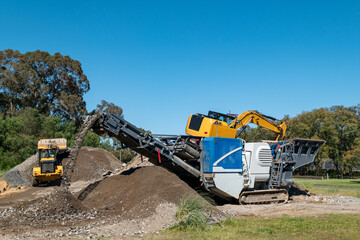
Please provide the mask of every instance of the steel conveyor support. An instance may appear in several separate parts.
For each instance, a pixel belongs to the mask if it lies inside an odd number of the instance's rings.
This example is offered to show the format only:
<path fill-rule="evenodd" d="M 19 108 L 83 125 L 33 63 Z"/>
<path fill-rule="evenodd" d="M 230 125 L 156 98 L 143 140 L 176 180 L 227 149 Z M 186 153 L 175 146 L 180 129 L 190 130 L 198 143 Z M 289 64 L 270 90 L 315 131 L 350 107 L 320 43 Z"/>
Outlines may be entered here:
<path fill-rule="evenodd" d="M 115 138 L 136 152 L 149 158 L 148 160 L 154 164 L 159 164 L 159 158 L 158 154 L 160 154 L 161 160 L 161 165 L 172 170 L 176 167 L 180 167 L 184 171 L 196 177 L 200 177 L 200 171 L 193 165 L 188 164 L 185 159 L 180 158 L 179 156 L 185 156 L 185 150 L 190 153 L 186 155 L 198 157 L 199 153 L 193 148 L 188 145 L 184 136 L 162 137 L 158 135 L 154 136 L 150 133 L 143 131 L 127 121 L 118 114 L 108 113 L 103 113 L 99 118 L 92 128 L 94 132 L 101 134 L 106 133 Z"/>

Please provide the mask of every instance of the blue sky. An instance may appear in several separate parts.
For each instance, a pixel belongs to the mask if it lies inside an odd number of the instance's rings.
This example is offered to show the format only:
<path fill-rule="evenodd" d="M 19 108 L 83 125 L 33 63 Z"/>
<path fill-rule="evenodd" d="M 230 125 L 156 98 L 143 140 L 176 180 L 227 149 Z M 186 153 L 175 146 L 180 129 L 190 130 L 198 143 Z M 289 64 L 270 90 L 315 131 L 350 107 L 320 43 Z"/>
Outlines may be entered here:
<path fill-rule="evenodd" d="M 92 110 L 103 99 L 121 106 L 124 110 L 125 118 L 136 125 L 156 133 L 183 134 L 188 116 L 192 113 L 205 113 L 209 110 L 238 113 L 248 110 L 257 110 L 280 119 L 285 115 L 295 116 L 303 111 L 335 105 L 353 106 L 360 103 L 360 1 L 268 1 L 77 1 L 10 1 L 0 0 L 1 6 L 0 22 L 1 26 L 0 49 L 16 49 L 24 52 L 38 50 L 47 51 L 51 53 L 59 52 L 80 61 L 91 85 L 91 89 L 85 96 L 88 110 Z"/>

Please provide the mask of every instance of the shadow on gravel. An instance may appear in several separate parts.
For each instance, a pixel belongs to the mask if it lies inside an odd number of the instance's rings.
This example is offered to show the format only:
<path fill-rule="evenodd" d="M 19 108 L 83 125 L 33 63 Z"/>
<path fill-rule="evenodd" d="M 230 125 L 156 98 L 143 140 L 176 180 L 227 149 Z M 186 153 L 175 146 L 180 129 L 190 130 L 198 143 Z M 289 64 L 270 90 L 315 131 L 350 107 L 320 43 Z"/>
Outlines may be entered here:
<path fill-rule="evenodd" d="M 135 167 L 137 168 L 132 168 L 121 173 L 120 175 L 129 175 L 133 174 L 136 170 L 140 169 L 142 167 Z"/>
<path fill-rule="evenodd" d="M 300 187 L 299 185 L 294 183 L 295 184 L 292 184 L 288 191 L 289 193 L 289 197 L 296 196 L 301 196 L 299 195 L 308 196 L 312 195 L 307 191 L 307 190 Z"/>

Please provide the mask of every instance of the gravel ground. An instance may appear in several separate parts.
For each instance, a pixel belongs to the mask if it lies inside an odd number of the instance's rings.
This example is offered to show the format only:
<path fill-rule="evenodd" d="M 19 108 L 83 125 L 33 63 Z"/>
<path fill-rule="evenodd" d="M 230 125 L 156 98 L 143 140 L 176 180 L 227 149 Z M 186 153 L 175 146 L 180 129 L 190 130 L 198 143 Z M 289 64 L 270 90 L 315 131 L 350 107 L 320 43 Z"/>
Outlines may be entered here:
<path fill-rule="evenodd" d="M 359 198 L 344 196 L 326 196 L 318 195 L 320 196 L 313 195 L 309 196 L 301 195 L 292 197 L 294 198 L 287 203 L 256 205 L 235 205 L 227 204 L 217 207 L 221 212 L 228 216 L 237 216 L 262 217 L 269 217 L 267 218 L 286 216 L 294 217 L 315 216 L 322 214 L 360 214 L 360 200 Z"/>

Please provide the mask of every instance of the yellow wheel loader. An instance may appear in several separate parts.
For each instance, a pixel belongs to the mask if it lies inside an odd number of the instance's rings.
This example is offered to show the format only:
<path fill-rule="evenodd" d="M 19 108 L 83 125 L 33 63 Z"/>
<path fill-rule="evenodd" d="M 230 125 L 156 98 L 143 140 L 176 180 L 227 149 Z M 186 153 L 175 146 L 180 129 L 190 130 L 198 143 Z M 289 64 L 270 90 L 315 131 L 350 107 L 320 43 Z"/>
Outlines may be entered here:
<path fill-rule="evenodd" d="M 67 144 L 66 139 L 62 138 L 58 138 L 56 139 L 42 139 L 38 141 L 38 162 L 39 166 L 32 169 L 33 181 L 33 186 L 36 186 L 42 183 L 54 183 L 60 185 L 63 172 L 62 160 L 59 156 L 67 150 Z"/>

